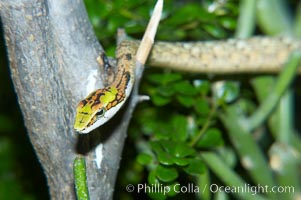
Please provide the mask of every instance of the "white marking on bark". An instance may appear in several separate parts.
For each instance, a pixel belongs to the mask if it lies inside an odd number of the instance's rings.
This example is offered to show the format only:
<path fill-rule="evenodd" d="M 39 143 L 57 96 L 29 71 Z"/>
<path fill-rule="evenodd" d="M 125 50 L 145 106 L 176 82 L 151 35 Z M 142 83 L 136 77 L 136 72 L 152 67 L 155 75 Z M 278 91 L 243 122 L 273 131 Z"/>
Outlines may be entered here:
<path fill-rule="evenodd" d="M 99 169 L 101 168 L 101 164 L 104 156 L 103 155 L 103 145 L 101 142 L 95 149 L 95 154 L 96 156 L 94 160 L 96 163 L 97 168 Z"/>
<path fill-rule="evenodd" d="M 96 89 L 96 84 L 98 79 L 97 78 L 99 75 L 97 70 L 91 70 L 91 72 L 88 77 L 86 87 L 86 96 Z"/>

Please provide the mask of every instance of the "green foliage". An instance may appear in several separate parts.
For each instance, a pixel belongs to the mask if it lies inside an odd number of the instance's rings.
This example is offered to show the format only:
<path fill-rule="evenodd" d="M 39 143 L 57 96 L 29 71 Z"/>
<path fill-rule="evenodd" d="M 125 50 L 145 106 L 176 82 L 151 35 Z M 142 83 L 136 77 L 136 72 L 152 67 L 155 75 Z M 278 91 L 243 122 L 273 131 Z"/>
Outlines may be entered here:
<path fill-rule="evenodd" d="M 240 133 L 237 137 L 243 137 L 237 141 L 232 138 L 231 131 L 243 130 L 239 122 L 243 121 L 247 122 L 249 116 L 255 111 L 259 103 L 255 100 L 257 96 L 261 100 L 268 91 L 262 86 L 254 92 L 252 87 L 249 83 L 250 77 L 234 78 L 234 80 L 216 81 L 209 76 L 185 74 L 166 70 L 146 69 L 141 86 L 141 93 L 149 95 L 152 100 L 142 103 L 136 110 L 129 132 L 129 138 L 125 147 L 122 166 L 128 166 L 121 169 L 118 181 L 118 190 L 115 197 L 131 199 L 136 197 L 123 190 L 128 183 L 135 184 L 146 183 L 150 185 L 158 184 L 163 187 L 178 188 L 183 184 L 194 182 L 202 189 L 209 184 L 215 183 L 210 177 L 209 171 L 213 172 L 224 185 L 243 185 L 242 176 L 247 183 L 258 184 L 256 177 L 260 179 L 261 174 L 266 172 L 259 170 L 257 175 L 248 175 L 237 161 L 241 159 L 240 155 L 248 155 L 257 159 L 259 148 L 252 142 L 244 141 L 249 149 L 238 146 L 244 138 Z M 208 0 L 201 3 L 197 1 L 186 2 L 166 0 L 164 4 L 164 10 L 156 38 L 160 40 L 178 41 L 182 40 L 191 41 L 228 38 L 234 35 L 234 30 L 241 31 L 245 35 L 254 28 L 243 30 L 236 26 L 239 9 L 236 1 L 228 1 L 224 3 Z M 115 35 L 117 28 L 123 27 L 130 36 L 138 39 L 142 37 L 154 3 L 150 1 L 117 1 L 111 2 L 99 1 L 106 4 L 102 7 L 96 7 L 93 0 L 85 0 L 88 10 L 99 39 L 110 55 L 114 55 L 115 44 Z M 147 192 L 148 197 L 155 199 L 165 199 L 169 197 L 188 198 L 198 196 L 208 200 L 213 196 L 217 198 L 228 195 L 224 193 L 212 194 L 208 191 L 196 194 L 180 194 L 171 189 L 166 195 L 162 192 Z M 235 118 L 230 118 L 223 113 L 231 108 Z M 241 199 L 251 199 L 252 195 L 248 193 L 238 195 Z M 265 170 L 267 165 L 259 154 L 259 162 Z M 242 173 L 236 173 L 233 168 L 239 168 Z M 266 138 L 265 144 L 271 142 L 271 138 Z M 271 128 L 272 132 L 277 124 L 274 122 Z M 258 199 L 264 199 L 260 195 L 256 195 Z M 251 81 L 256 84 L 257 77 Z M 218 163 L 218 167 L 209 163 Z M 265 175 L 269 178 L 270 170 Z M 253 24 L 246 21 L 243 24 Z M 251 133 L 244 133 L 249 135 L 251 139 Z M 227 116 L 221 120 L 221 116 Z M 224 176 L 226 172 L 230 176 Z M 142 193 L 136 193 L 139 197 Z M 236 127 L 234 130 L 229 127 Z"/>
<path fill-rule="evenodd" d="M 22 186 L 17 176 L 17 173 L 11 170 L 15 168 L 14 157 L 15 157 L 14 152 L 15 151 L 13 147 L 14 147 L 9 139 L 1 138 L 0 143 L 0 156 L 1 160 L 0 167 L 0 199 L 22 199 L 29 200 L 34 199 L 32 195 L 24 193 L 22 190 Z"/>
<path fill-rule="evenodd" d="M 196 180 L 204 173 L 207 168 L 203 160 L 199 158 L 198 151 L 206 149 L 212 149 L 223 146 L 224 142 L 220 128 L 215 127 L 216 108 L 217 104 L 224 104 L 229 101 L 234 101 L 238 94 L 237 88 L 230 82 L 225 87 L 217 88 L 215 91 L 223 95 L 217 96 L 211 91 L 209 81 L 199 79 L 186 75 L 173 72 L 166 72 L 148 71 L 142 84 L 144 89 L 143 93 L 149 94 L 151 98 L 151 102 L 145 103 L 139 107 L 134 118 L 134 124 L 130 130 L 130 134 L 137 131 L 143 133 L 135 137 L 136 142 L 145 144 L 140 149 L 137 158 L 141 164 L 151 171 L 148 176 L 148 184 L 154 184 L 159 183 L 165 186 L 179 184 L 179 174 L 186 175 L 189 179 Z"/>
<path fill-rule="evenodd" d="M 234 81 L 220 82 L 213 83 L 206 77 L 195 76 L 174 72 L 149 69 L 145 73 L 145 78 L 142 83 L 141 93 L 151 96 L 151 102 L 143 103 L 136 112 L 129 132 L 131 141 L 131 145 L 135 145 L 137 149 L 136 159 L 129 160 L 125 162 L 137 162 L 145 168 L 148 172 L 147 180 L 149 185 L 154 184 L 162 184 L 166 186 L 173 186 L 179 183 L 201 180 L 208 168 L 205 157 L 201 157 L 201 151 L 209 151 L 220 148 L 225 149 L 221 153 L 232 167 L 237 165 L 236 156 L 231 148 L 223 148 L 225 142 L 222 135 L 224 131 L 218 122 L 219 108 L 227 109 L 228 105 L 235 103 L 233 112 L 239 118 L 244 119 L 257 108 L 251 98 L 255 97 L 249 88 L 244 89 L 242 84 Z M 238 9 L 234 2 L 230 1 L 225 4 L 213 4 L 209 1 L 205 1 L 202 7 L 198 2 L 183 3 L 176 1 L 165 1 L 163 19 L 160 24 L 157 36 L 157 40 L 190 40 L 217 39 L 229 37 L 236 27 Z M 89 12 L 92 17 L 103 23 L 94 23 L 95 27 L 102 30 L 100 40 L 105 45 L 104 37 L 113 38 L 112 34 L 104 34 L 104 23 L 110 26 L 105 30 L 115 34 L 116 29 L 121 26 L 126 29 L 128 34 L 135 37 L 141 37 L 153 6 L 148 2 L 130 3 L 119 3 L 107 5 L 103 14 Z M 156 199 L 164 199 L 170 196 L 178 195 L 173 192 L 166 194 L 148 192 L 149 197 Z M 146 177 L 143 170 L 136 173 L 136 177 Z M 214 12 L 208 12 L 209 6 L 216 6 Z M 230 126 L 237 125 L 235 121 L 230 121 Z M 124 193 L 119 196 L 127 196 L 130 194 Z M 127 173 L 127 168 L 121 174 Z M 142 179 L 140 178 L 137 183 L 141 183 Z M 87 5 L 92 1 L 86 1 Z"/>

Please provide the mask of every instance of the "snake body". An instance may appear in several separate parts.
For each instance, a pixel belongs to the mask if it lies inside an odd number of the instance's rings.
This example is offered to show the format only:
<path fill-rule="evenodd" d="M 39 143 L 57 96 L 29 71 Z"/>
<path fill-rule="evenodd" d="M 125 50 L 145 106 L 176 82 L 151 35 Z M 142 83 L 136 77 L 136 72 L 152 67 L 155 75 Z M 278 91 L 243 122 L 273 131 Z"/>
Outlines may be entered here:
<path fill-rule="evenodd" d="M 224 74 L 243 73 L 270 73 L 279 72 L 281 68 L 288 58 L 290 53 L 297 49 L 301 49 L 301 41 L 290 38 L 282 37 L 277 38 L 261 37 L 255 37 L 250 39 L 242 40 L 232 39 L 224 41 L 215 41 L 205 42 L 187 43 L 175 42 L 177 43 L 160 42 L 155 43 L 148 60 L 148 65 L 160 67 L 167 67 L 172 69 L 191 72 Z M 111 117 L 115 115 L 129 96 L 132 88 L 135 77 L 135 55 L 140 41 L 123 41 L 118 47 L 116 52 L 117 64 L 117 71 L 113 81 L 110 85 L 102 89 L 98 89 L 91 93 L 83 100 L 77 106 L 74 128 L 80 133 L 87 133 L 108 121 Z"/>

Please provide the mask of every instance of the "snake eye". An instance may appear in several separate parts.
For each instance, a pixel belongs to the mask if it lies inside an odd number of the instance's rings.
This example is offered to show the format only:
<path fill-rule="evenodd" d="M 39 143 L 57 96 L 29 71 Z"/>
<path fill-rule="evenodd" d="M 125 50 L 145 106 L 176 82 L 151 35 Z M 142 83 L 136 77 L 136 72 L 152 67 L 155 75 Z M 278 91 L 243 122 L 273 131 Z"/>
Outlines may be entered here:
<path fill-rule="evenodd" d="M 105 111 L 103 108 L 99 110 L 96 114 L 97 117 L 102 117 L 104 115 Z"/>

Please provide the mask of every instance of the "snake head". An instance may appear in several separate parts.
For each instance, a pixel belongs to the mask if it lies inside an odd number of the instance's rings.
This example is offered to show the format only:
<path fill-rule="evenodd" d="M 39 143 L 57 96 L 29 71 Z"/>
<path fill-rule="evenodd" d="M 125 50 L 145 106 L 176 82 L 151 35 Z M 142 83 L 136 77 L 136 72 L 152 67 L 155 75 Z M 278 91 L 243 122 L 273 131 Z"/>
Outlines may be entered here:
<path fill-rule="evenodd" d="M 76 116 L 74 126 L 75 130 L 80 133 L 88 133 L 93 130 L 107 122 L 110 118 L 114 116 L 119 109 L 123 104 L 125 100 L 125 96 L 120 94 L 120 93 L 116 87 L 108 87 L 103 89 L 99 89 L 91 93 L 83 100 L 78 104 L 76 111 Z"/>

